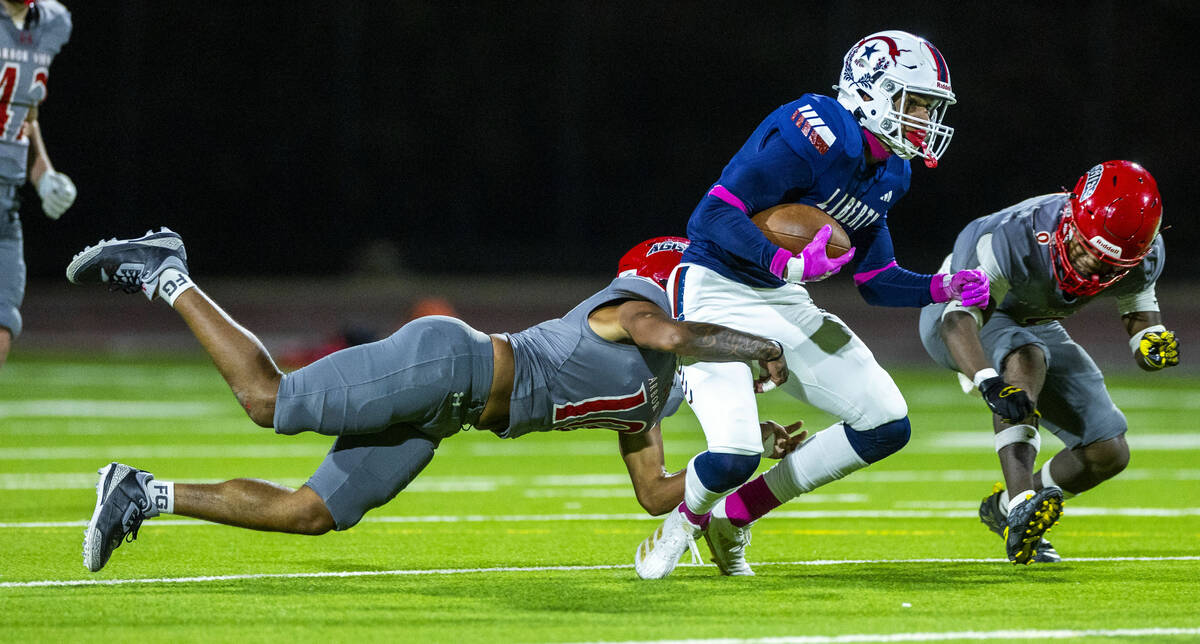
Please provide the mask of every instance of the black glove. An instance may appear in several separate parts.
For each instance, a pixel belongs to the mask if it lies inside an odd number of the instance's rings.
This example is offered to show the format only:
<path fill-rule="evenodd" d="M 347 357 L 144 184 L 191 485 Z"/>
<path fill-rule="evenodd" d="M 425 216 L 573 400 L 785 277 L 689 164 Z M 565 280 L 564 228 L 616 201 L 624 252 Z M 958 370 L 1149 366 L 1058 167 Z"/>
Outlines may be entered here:
<path fill-rule="evenodd" d="M 985 379 L 980 383 L 979 388 L 983 397 L 990 409 L 1006 423 L 1015 423 L 1019 422 L 1035 412 L 1035 405 L 1023 389 L 1006 383 L 999 375 Z"/>

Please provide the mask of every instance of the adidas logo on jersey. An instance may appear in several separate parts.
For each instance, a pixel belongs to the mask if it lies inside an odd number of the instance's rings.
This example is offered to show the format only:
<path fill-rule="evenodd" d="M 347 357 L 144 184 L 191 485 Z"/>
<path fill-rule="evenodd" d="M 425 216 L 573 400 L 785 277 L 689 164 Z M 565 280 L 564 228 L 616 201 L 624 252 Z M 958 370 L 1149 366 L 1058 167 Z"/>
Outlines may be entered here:
<path fill-rule="evenodd" d="M 892 192 L 890 189 L 889 191 L 880 197 L 881 201 L 889 203 L 892 197 Z"/>

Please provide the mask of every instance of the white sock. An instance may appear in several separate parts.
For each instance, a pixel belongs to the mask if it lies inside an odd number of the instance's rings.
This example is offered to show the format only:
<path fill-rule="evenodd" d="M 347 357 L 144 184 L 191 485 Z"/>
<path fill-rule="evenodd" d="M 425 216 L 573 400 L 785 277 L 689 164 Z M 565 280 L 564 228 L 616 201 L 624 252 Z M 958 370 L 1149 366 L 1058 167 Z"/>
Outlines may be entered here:
<path fill-rule="evenodd" d="M 1008 502 L 1006 515 L 1010 513 L 1015 506 L 1027 500 L 1027 498 L 1032 496 L 1035 494 L 1034 490 L 1030 489 L 1014 495 L 1010 495 L 1010 499 Z"/>
<path fill-rule="evenodd" d="M 1002 490 L 999 500 L 999 506 L 1003 514 L 1007 517 L 1010 500 L 1010 497 L 1007 490 Z"/>
<path fill-rule="evenodd" d="M 777 499 L 784 502 L 832 481 L 840 479 L 868 464 L 859 457 L 846 436 L 844 426 L 839 422 L 818 433 L 781 460 L 764 474 L 764 480 Z"/>
<path fill-rule="evenodd" d="M 189 276 L 173 268 L 167 268 L 159 275 L 157 295 L 173 307 L 176 300 L 181 294 L 195 286 Z"/>
<path fill-rule="evenodd" d="M 156 508 L 158 513 L 163 514 L 174 514 L 174 483 L 172 482 L 154 479 L 149 482 L 147 491 L 153 508 Z"/>
<path fill-rule="evenodd" d="M 1051 474 L 1051 464 L 1053 460 L 1053 457 L 1044 463 L 1041 469 L 1041 480 L 1043 487 L 1059 487 L 1062 492 L 1064 501 L 1077 495 L 1064 489 L 1063 490 L 1062 486 L 1055 482 Z"/>
<path fill-rule="evenodd" d="M 705 487 L 696 473 L 695 460 L 698 456 L 689 461 L 685 477 L 685 496 L 684 500 L 688 510 L 697 515 L 703 515 L 711 511 L 712 507 L 728 492 L 714 492 Z"/>

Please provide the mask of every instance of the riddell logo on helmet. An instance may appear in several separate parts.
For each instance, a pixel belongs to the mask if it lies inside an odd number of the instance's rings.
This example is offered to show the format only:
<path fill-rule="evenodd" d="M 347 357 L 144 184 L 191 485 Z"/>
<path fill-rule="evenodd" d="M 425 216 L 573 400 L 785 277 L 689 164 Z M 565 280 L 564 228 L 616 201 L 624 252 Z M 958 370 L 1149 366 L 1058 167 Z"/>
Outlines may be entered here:
<path fill-rule="evenodd" d="M 1110 242 L 1099 236 L 1096 236 L 1089 240 L 1091 244 L 1105 254 L 1116 259 L 1120 259 L 1122 254 L 1122 249 L 1118 246 Z"/>

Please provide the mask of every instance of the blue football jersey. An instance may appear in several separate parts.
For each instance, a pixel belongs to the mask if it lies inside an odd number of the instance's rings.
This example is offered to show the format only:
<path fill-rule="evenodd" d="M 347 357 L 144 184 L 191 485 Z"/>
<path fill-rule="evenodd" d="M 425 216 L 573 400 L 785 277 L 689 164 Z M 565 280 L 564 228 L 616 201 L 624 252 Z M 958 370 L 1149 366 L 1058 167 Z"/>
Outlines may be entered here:
<path fill-rule="evenodd" d="M 867 281 L 891 269 L 893 286 L 909 290 L 896 301 L 875 303 L 917 306 L 929 303 L 928 275 L 912 274 L 897 267 L 887 222 L 888 209 L 908 192 L 911 176 L 910 162 L 894 155 L 877 164 L 868 164 L 863 130 L 850 112 L 829 96 L 806 94 L 769 114 L 725 167 L 719 179 L 694 210 L 686 230 L 692 242 L 682 260 L 704 266 L 731 279 L 755 287 L 778 287 L 784 282 L 769 270 L 778 248 L 762 235 L 749 216 L 782 203 L 799 203 L 819 207 L 842 225 L 856 248 L 857 273 Z"/>

